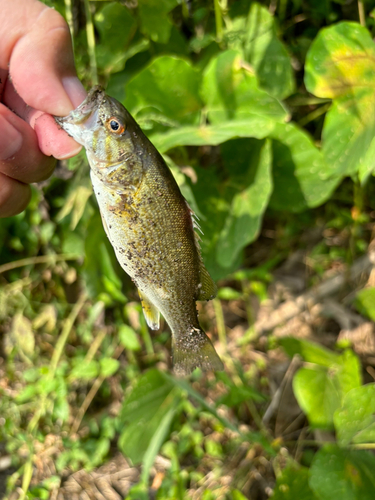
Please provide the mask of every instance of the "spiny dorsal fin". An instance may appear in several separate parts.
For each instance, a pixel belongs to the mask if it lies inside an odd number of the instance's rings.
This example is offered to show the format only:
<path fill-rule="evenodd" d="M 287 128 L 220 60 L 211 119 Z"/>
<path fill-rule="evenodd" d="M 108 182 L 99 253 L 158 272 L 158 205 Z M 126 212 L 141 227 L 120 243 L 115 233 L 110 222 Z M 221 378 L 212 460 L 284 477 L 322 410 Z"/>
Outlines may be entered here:
<path fill-rule="evenodd" d="M 143 312 L 147 323 L 149 327 L 153 330 L 158 330 L 160 321 L 160 314 L 158 310 L 149 300 L 145 295 L 145 294 L 138 289 L 138 291 L 141 301 Z"/>
<path fill-rule="evenodd" d="M 198 286 L 198 291 L 197 300 L 210 300 L 214 298 L 217 293 L 217 289 L 216 285 L 205 267 L 201 254 L 200 243 L 199 245 L 200 237 L 196 230 L 194 234 L 195 245 L 197 249 L 199 257 L 199 268 L 200 282 Z M 199 231 L 203 234 L 198 222 L 198 217 L 191 208 L 187 202 L 186 203 L 189 210 L 192 222 L 193 228 Z"/>
<path fill-rule="evenodd" d="M 209 300 L 213 299 L 216 295 L 217 291 L 217 287 L 204 265 L 203 261 L 201 259 L 200 266 L 200 280 L 199 287 L 198 300 Z"/>

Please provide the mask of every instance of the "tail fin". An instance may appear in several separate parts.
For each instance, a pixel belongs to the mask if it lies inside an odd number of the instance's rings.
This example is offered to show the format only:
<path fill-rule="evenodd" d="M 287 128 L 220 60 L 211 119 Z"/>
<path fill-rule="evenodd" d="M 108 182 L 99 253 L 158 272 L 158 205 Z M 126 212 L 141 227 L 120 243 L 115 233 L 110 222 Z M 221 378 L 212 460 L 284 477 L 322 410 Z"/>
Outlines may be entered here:
<path fill-rule="evenodd" d="M 173 338 L 172 348 L 173 350 L 173 357 L 174 373 L 178 376 L 185 376 L 191 373 L 194 369 L 198 367 L 205 371 L 219 371 L 224 369 L 223 364 L 215 350 L 210 340 L 204 332 L 200 329 L 192 327 L 185 335 L 178 338 Z"/>

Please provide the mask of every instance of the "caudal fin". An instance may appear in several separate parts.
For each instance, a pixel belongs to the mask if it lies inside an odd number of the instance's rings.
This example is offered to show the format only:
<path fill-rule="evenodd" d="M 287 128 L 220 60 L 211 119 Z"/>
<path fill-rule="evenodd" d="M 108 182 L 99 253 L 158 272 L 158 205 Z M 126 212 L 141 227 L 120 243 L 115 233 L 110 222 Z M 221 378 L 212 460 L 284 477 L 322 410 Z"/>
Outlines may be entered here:
<path fill-rule="evenodd" d="M 185 376 L 191 373 L 194 369 L 198 367 L 205 371 L 219 371 L 224 369 L 223 364 L 215 350 L 210 340 L 202 330 L 192 327 L 187 333 L 179 338 L 173 338 L 172 348 L 173 350 L 173 359 L 174 371 L 177 376 Z"/>

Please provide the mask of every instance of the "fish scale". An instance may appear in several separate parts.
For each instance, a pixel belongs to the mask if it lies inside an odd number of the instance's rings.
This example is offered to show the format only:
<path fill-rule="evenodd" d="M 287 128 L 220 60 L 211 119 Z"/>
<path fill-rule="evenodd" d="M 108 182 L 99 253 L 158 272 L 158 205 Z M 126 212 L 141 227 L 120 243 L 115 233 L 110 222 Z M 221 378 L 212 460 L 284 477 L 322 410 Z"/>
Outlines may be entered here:
<path fill-rule="evenodd" d="M 224 367 L 210 340 L 200 327 L 196 307 L 196 300 L 209 300 L 215 296 L 216 287 L 202 261 L 192 211 L 183 197 L 173 176 L 159 153 L 143 133 L 131 115 L 118 101 L 106 95 L 102 88 L 94 87 L 84 102 L 66 117 L 55 117 L 58 124 L 78 142 L 85 147 L 91 170 L 91 179 L 100 210 L 105 230 L 121 266 L 130 276 L 138 289 L 147 323 L 151 329 L 159 328 L 159 311 L 171 327 L 174 370 L 177 375 L 187 375 L 197 367 L 207 370 L 220 370 Z"/>

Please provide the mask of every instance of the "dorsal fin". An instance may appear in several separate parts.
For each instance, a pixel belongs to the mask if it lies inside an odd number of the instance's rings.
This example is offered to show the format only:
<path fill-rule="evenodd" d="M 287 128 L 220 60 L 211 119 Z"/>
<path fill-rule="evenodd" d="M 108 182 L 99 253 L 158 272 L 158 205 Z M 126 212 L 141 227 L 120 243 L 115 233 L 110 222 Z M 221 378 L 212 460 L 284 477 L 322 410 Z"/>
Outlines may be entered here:
<path fill-rule="evenodd" d="M 194 239 L 197 250 L 199 257 L 199 273 L 200 281 L 198 285 L 198 291 L 197 300 L 211 300 L 216 296 L 217 292 L 217 287 L 206 268 L 203 261 L 201 254 L 200 243 L 199 245 L 200 238 L 199 234 L 194 230 Z M 199 230 L 203 234 L 198 222 L 198 216 L 194 212 L 189 205 L 185 199 L 191 217 L 193 228 Z"/>
<path fill-rule="evenodd" d="M 138 291 L 141 301 L 143 312 L 148 326 L 153 330 L 158 330 L 160 322 L 160 314 L 158 310 L 149 300 L 145 295 L 145 294 L 138 289 Z"/>
<path fill-rule="evenodd" d="M 200 278 L 199 289 L 198 300 L 209 300 L 213 299 L 216 295 L 217 289 L 216 285 L 205 267 L 203 262 L 201 258 L 200 265 Z"/>

